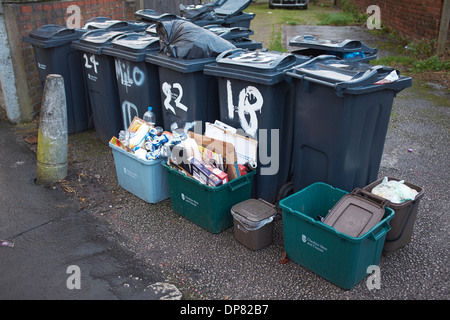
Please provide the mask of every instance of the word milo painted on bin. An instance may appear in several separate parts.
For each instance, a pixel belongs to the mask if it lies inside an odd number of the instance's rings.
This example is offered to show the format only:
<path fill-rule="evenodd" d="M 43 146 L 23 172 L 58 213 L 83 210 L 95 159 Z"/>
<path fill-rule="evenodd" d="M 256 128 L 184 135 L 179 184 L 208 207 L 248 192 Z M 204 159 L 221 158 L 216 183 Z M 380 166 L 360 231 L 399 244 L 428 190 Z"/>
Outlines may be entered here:
<path fill-rule="evenodd" d="M 133 86 L 137 86 L 139 87 L 143 85 L 145 81 L 145 73 L 137 66 L 131 66 L 130 62 L 122 60 L 115 59 L 115 64 L 116 76 L 118 83 L 119 83 L 126 88 L 126 92 L 128 92 L 128 88 Z"/>

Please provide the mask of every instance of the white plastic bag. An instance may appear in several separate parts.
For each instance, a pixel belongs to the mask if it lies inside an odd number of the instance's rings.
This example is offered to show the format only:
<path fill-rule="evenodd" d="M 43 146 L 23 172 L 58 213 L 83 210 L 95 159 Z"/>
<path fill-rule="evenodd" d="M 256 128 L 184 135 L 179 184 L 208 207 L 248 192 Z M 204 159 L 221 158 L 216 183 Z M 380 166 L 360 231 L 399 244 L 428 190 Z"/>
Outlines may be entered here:
<path fill-rule="evenodd" d="M 418 194 L 417 190 L 413 189 L 409 187 L 404 184 L 404 180 L 398 181 L 394 180 L 388 181 L 388 177 L 384 177 L 381 183 L 372 189 L 372 193 L 390 201 L 393 203 L 401 203 L 410 200 L 414 200 L 417 194 Z"/>

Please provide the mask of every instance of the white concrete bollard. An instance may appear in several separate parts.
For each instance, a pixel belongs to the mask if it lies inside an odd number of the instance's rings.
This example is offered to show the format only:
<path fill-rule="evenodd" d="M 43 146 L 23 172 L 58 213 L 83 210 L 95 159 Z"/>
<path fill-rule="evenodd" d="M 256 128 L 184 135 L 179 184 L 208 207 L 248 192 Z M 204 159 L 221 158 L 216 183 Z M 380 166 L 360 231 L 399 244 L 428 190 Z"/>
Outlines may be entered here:
<path fill-rule="evenodd" d="M 50 184 L 55 183 L 67 177 L 68 135 L 66 100 L 63 76 L 55 74 L 49 74 L 46 79 L 40 114 L 40 120 L 38 134 L 37 157 L 37 177 L 36 182 L 39 184 Z"/>

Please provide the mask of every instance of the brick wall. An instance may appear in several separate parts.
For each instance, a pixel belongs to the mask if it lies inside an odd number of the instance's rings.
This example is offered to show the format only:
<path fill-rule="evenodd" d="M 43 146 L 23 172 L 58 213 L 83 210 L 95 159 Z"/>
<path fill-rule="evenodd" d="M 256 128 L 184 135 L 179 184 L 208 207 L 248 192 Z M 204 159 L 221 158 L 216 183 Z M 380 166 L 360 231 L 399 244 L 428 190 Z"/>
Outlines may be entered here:
<path fill-rule="evenodd" d="M 438 39 L 439 27 L 442 12 L 443 0 L 429 0 L 425 1 L 421 0 L 349 0 L 356 5 L 360 11 L 366 12 L 367 7 L 371 5 L 378 5 L 381 10 L 381 18 L 383 25 L 395 30 L 400 34 L 406 37 L 417 40 L 426 39 Z"/>
<path fill-rule="evenodd" d="M 80 7 L 81 19 L 81 25 L 83 25 L 91 18 L 101 16 L 121 20 L 135 20 L 134 14 L 135 10 L 133 2 L 122 0 L 82 0 L 80 1 L 65 1 L 43 2 L 13 3 L 4 4 L 5 9 L 7 8 L 9 23 L 13 22 L 17 28 L 17 36 L 21 39 L 35 29 L 47 24 L 66 25 L 66 20 L 72 14 L 67 12 L 67 7 L 71 5 L 76 5 Z M 35 114 L 39 111 L 42 97 L 42 88 L 38 78 L 37 69 L 31 44 L 18 41 L 19 50 L 22 54 L 23 67 L 28 85 L 28 92 L 33 111 Z"/>

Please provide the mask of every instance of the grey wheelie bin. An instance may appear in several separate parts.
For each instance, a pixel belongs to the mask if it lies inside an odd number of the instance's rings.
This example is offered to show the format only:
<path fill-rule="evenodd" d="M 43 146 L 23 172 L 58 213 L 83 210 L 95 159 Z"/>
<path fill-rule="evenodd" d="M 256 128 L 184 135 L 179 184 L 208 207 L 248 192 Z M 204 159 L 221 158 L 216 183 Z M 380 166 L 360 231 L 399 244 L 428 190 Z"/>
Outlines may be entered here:
<path fill-rule="evenodd" d="M 154 65 L 146 63 L 145 60 L 147 54 L 157 54 L 160 48 L 159 42 L 159 38 L 147 34 L 135 33 L 127 33 L 114 38 L 111 42 L 111 46 L 106 47 L 103 51 L 103 55 L 108 55 L 114 57 L 115 61 L 115 70 L 119 99 L 119 104 L 121 109 L 123 121 L 123 127 L 127 129 L 136 115 L 141 118 L 150 106 L 156 117 L 156 125 L 162 126 L 161 98 L 159 88 L 159 75 L 158 68 Z"/>
<path fill-rule="evenodd" d="M 323 182 L 349 192 L 358 187 L 362 188 L 377 178 L 395 94 L 412 85 L 412 78 L 399 75 L 397 70 L 388 67 L 341 60 L 333 56 L 319 56 L 295 68 L 286 74 L 293 78 L 296 92 L 295 106 L 294 153 L 293 161 L 294 173 L 294 192 L 304 188 L 315 182 Z"/>
<path fill-rule="evenodd" d="M 88 130 L 91 126 L 90 120 L 91 112 L 84 81 L 84 76 L 82 70 L 82 60 L 80 52 L 71 47 L 71 42 L 78 39 L 87 31 L 80 29 L 70 29 L 64 26 L 50 25 L 44 25 L 44 26 L 31 32 L 28 36 L 23 38 L 23 41 L 32 44 L 36 61 L 39 79 L 43 88 L 48 74 L 60 74 L 64 79 L 67 107 L 68 132 L 73 133 Z"/>
<path fill-rule="evenodd" d="M 288 70 L 304 60 L 292 54 L 282 54 L 278 52 L 254 51 L 249 51 L 241 49 L 233 49 L 225 52 L 218 56 L 215 64 L 205 66 L 204 74 L 216 76 L 219 88 L 220 106 L 220 120 L 225 123 L 237 129 L 240 133 L 258 141 L 257 172 L 254 181 L 254 197 L 262 199 L 275 204 L 280 190 L 289 180 L 291 173 L 291 160 L 293 137 L 293 110 L 294 86 L 286 80 L 284 71 Z"/>
<path fill-rule="evenodd" d="M 322 39 L 317 39 L 311 35 L 306 35 L 302 36 L 296 36 L 289 41 L 289 46 L 300 48 L 291 52 L 291 53 L 314 57 L 322 55 L 333 55 L 342 59 L 346 60 L 364 62 L 368 62 L 377 58 L 378 49 L 370 47 L 358 40 L 349 40 L 337 41 Z"/>
<path fill-rule="evenodd" d="M 109 31 L 105 29 L 96 29 L 88 32 L 78 40 L 72 42 L 72 47 L 80 51 L 82 55 L 83 68 L 85 76 L 85 80 L 88 90 L 88 94 L 91 104 L 95 128 L 99 140 L 107 144 L 113 136 L 117 136 L 121 129 L 125 129 L 122 120 L 121 107 L 119 103 L 118 91 L 116 79 L 115 62 L 113 57 L 103 54 L 103 49 L 110 44 L 113 39 L 125 33 L 118 31 Z"/>

